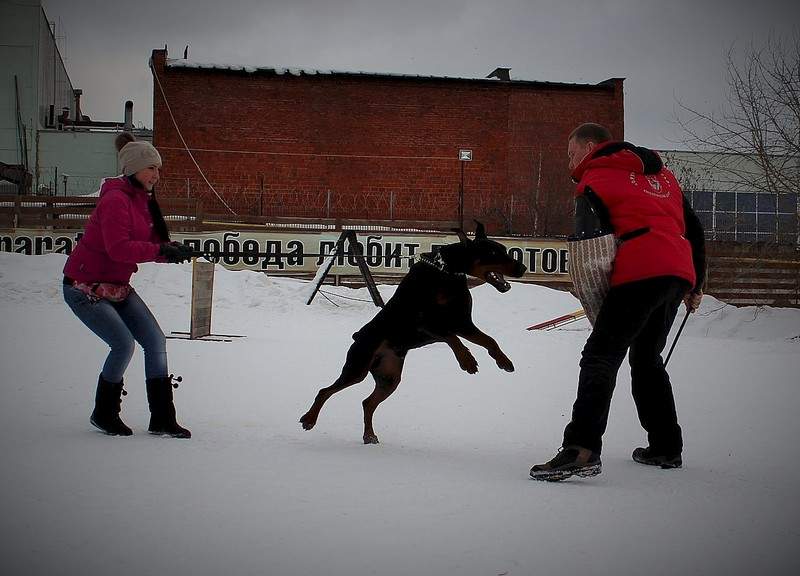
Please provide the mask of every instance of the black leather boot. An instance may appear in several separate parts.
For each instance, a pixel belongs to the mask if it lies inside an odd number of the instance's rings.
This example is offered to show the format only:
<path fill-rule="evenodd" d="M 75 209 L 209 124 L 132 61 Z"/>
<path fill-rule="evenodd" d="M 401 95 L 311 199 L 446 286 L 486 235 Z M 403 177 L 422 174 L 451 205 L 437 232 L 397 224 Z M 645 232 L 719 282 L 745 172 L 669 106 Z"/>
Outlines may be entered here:
<path fill-rule="evenodd" d="M 97 386 L 95 401 L 95 407 L 90 417 L 91 424 L 107 434 L 112 435 L 128 436 L 132 435 L 132 430 L 126 425 L 122 421 L 119 416 L 121 409 L 121 396 L 128 394 L 123 389 L 123 382 L 113 383 L 104 380 L 101 374 Z"/>
<path fill-rule="evenodd" d="M 151 417 L 148 429 L 150 433 L 158 435 L 166 435 L 177 438 L 191 438 L 191 432 L 176 423 L 176 413 L 173 401 L 173 386 L 177 388 L 178 384 L 173 384 L 173 375 L 165 377 L 146 380 L 147 396 Z"/>

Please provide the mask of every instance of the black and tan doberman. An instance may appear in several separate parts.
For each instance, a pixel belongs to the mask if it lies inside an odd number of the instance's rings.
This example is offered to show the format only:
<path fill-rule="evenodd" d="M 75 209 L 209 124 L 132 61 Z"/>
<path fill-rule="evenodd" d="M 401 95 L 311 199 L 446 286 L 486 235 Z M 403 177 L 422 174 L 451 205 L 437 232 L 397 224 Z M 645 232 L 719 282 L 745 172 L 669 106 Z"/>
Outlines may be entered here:
<path fill-rule="evenodd" d="M 376 383 L 374 391 L 363 401 L 364 423 L 363 441 L 367 444 L 379 443 L 371 422 L 376 408 L 395 391 L 400 381 L 405 357 L 409 350 L 437 342 L 444 342 L 451 348 L 461 368 L 471 374 L 478 371 L 477 361 L 460 338 L 484 347 L 500 368 L 510 372 L 514 370 L 513 364 L 500 348 L 495 340 L 476 327 L 471 319 L 472 301 L 467 282 L 467 275 L 485 281 L 501 292 L 507 292 L 511 287 L 504 276 L 522 277 L 527 267 L 510 256 L 503 245 L 486 237 L 484 225 L 477 223 L 475 239 L 471 241 L 462 231 L 458 231 L 459 242 L 443 246 L 421 256 L 398 286 L 393 296 L 374 318 L 353 335 L 353 341 L 340 376 L 332 385 L 319 391 L 311 408 L 299 419 L 304 429 L 311 430 L 315 425 L 324 403 L 334 394 L 365 379 L 370 372 Z"/>

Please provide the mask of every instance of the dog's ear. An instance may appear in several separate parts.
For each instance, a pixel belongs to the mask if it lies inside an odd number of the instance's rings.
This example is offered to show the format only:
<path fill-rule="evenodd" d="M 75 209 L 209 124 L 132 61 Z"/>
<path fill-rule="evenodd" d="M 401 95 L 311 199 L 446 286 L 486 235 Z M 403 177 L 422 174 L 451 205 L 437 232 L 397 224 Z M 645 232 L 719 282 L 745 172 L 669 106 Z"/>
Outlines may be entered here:
<path fill-rule="evenodd" d="M 466 245 L 470 242 L 469 238 L 468 238 L 463 230 L 459 228 L 458 229 L 454 228 L 455 229 L 451 229 L 458 237 L 461 243 Z"/>
<path fill-rule="evenodd" d="M 484 226 L 481 222 L 475 220 L 476 226 L 476 231 L 475 235 L 476 239 L 486 239 L 487 237 Z"/>

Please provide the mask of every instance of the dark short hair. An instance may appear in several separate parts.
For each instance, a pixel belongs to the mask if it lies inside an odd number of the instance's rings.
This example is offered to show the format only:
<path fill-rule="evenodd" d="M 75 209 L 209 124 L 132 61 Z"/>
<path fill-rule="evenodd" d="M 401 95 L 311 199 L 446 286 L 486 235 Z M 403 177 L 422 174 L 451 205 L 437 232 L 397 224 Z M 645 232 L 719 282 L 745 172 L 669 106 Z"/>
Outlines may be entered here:
<path fill-rule="evenodd" d="M 592 141 L 590 142 L 600 143 L 612 140 L 612 136 L 609 130 L 604 126 L 594 123 L 584 123 L 573 130 L 570 134 L 568 140 L 570 140 L 574 138 L 583 142 Z"/>

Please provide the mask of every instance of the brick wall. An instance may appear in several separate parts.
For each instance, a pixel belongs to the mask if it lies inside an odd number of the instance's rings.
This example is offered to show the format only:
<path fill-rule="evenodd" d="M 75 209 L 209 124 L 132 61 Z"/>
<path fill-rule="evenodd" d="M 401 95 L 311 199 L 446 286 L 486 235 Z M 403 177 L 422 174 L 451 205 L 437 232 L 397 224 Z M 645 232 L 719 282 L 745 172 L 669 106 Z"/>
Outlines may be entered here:
<path fill-rule="evenodd" d="M 463 165 L 464 219 L 481 218 L 492 232 L 550 235 L 568 232 L 572 201 L 566 159 L 566 136 L 579 122 L 595 121 L 607 124 L 617 138 L 623 137 L 622 80 L 586 85 L 420 78 L 365 74 L 283 74 L 166 66 L 166 52 L 153 51 L 153 65 L 159 81 L 154 83 L 154 142 L 165 160 L 161 195 L 202 197 L 206 210 L 228 212 L 199 172 L 183 145 L 161 93 L 162 87 L 174 119 L 206 178 L 233 211 L 243 215 L 446 221 L 457 220 L 462 165 L 458 158 L 458 149 L 472 149 L 474 160 Z"/>

